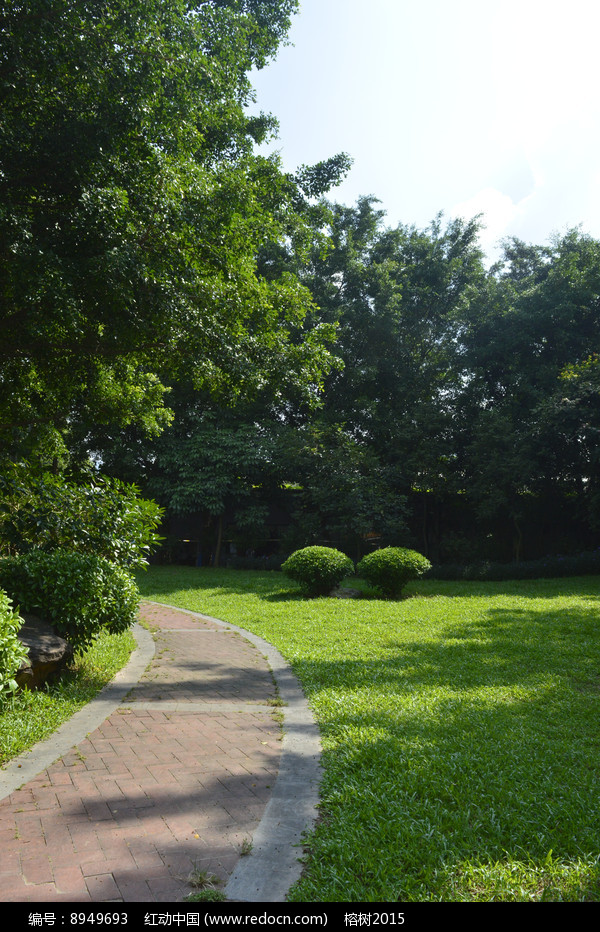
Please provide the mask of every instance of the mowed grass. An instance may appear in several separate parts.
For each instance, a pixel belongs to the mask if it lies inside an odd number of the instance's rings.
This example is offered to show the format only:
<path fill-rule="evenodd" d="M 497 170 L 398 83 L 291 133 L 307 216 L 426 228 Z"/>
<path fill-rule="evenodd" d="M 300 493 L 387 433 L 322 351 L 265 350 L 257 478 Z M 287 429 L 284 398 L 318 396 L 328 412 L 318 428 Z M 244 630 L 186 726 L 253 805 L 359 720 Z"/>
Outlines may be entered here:
<path fill-rule="evenodd" d="M 147 598 L 209 614 L 259 634 L 279 648 L 304 686 L 320 728 L 324 750 L 320 821 L 307 841 L 305 871 L 289 898 L 306 902 L 513 901 L 600 901 L 600 579 L 594 577 L 502 583 L 456 583 L 427 581 L 409 586 L 402 602 L 385 602 L 366 593 L 364 598 L 302 600 L 282 574 L 187 568 L 152 568 L 137 580 Z"/>
<path fill-rule="evenodd" d="M 24 690 L 18 693 L 0 709 L 0 766 L 32 747 L 37 742 L 51 735 L 56 729 L 93 698 L 127 662 L 136 643 L 131 632 L 115 635 L 102 632 L 89 649 L 76 655 L 70 667 L 57 682 L 35 691 Z"/>

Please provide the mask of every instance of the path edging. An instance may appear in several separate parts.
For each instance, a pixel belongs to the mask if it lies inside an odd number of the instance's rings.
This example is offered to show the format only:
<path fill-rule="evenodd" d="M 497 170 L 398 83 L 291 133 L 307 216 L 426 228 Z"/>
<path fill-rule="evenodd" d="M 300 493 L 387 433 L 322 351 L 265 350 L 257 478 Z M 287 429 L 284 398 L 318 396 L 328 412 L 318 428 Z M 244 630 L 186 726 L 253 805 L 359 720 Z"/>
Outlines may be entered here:
<path fill-rule="evenodd" d="M 282 712 L 284 733 L 278 776 L 270 799 L 252 841 L 252 852 L 240 859 L 224 890 L 227 900 L 245 902 L 284 902 L 290 887 L 301 877 L 302 836 L 313 827 L 318 815 L 319 787 L 321 779 L 321 748 L 320 733 L 300 684 L 281 654 L 271 643 L 241 627 L 204 614 L 161 603 L 144 601 L 148 604 L 166 607 L 237 632 L 261 651 L 270 665 L 281 699 L 285 704 L 277 709 Z"/>
<path fill-rule="evenodd" d="M 196 612 L 143 599 L 144 604 L 167 608 L 236 632 L 255 646 L 268 661 L 283 705 L 276 708 L 283 716 L 283 732 L 282 748 L 277 778 L 262 818 L 253 836 L 251 853 L 239 859 L 224 891 L 228 900 L 243 902 L 284 902 L 291 886 L 301 877 L 302 836 L 313 827 L 318 815 L 319 787 L 321 779 L 321 745 L 319 731 L 300 684 L 281 654 L 271 643 L 239 626 Z M 36 777 L 100 726 L 120 705 L 129 692 L 138 682 L 155 654 L 155 643 L 152 634 L 137 622 L 132 629 L 137 645 L 125 667 L 88 703 L 48 737 L 0 768 L 0 801 Z"/>
<path fill-rule="evenodd" d="M 131 629 L 137 644 L 128 662 L 99 693 L 48 737 L 36 743 L 31 749 L 12 759 L 5 767 L 0 769 L 0 800 L 6 797 L 23 785 L 37 776 L 63 755 L 67 753 L 104 722 L 119 706 L 126 695 L 138 682 L 155 653 L 154 639 L 148 630 L 136 622 Z"/>

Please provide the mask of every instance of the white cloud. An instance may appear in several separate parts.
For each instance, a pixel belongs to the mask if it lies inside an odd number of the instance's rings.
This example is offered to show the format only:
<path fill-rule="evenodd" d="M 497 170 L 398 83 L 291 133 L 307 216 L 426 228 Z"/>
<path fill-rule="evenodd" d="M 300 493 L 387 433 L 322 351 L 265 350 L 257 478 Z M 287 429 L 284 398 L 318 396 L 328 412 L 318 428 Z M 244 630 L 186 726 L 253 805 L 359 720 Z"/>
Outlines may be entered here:
<path fill-rule="evenodd" d="M 486 187 L 470 198 L 453 206 L 449 212 L 451 216 L 470 219 L 482 213 L 482 230 L 480 236 L 480 245 L 488 257 L 492 261 L 498 257 L 498 251 L 499 241 L 509 233 L 510 229 L 522 210 L 522 205 L 514 203 L 510 196 L 492 187 Z"/>

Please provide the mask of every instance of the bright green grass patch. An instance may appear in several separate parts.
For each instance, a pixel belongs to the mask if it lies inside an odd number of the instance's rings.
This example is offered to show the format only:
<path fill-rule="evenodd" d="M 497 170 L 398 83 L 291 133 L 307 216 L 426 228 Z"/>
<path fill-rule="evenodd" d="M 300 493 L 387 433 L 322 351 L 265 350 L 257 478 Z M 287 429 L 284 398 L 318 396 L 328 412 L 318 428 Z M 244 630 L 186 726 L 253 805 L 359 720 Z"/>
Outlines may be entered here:
<path fill-rule="evenodd" d="M 305 872 L 289 898 L 305 902 L 485 901 L 600 901 L 600 579 L 593 577 L 494 583 L 423 581 L 409 585 L 405 601 L 391 602 L 371 598 L 302 600 L 281 574 L 184 568 L 154 568 L 138 579 L 145 597 L 213 615 L 257 633 L 278 647 L 302 682 L 320 727 L 324 749 L 321 818 L 308 841 Z"/>
<path fill-rule="evenodd" d="M 59 682 L 40 690 L 19 692 L 0 712 L 0 765 L 4 765 L 11 759 L 29 749 L 37 742 L 47 737 L 95 696 L 127 662 L 136 643 L 130 631 L 115 636 L 103 631 L 87 651 L 76 655 L 72 665 Z"/>

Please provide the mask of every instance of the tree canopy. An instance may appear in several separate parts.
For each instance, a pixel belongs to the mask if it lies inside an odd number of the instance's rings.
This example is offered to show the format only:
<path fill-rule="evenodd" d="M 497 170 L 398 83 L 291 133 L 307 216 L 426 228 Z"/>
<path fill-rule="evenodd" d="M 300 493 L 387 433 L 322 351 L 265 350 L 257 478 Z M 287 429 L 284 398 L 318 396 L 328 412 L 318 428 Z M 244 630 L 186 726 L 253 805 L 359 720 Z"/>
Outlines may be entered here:
<path fill-rule="evenodd" d="M 519 558 L 535 548 L 533 527 L 552 515 L 566 527 L 552 547 L 593 539 L 600 524 L 600 476 L 596 442 L 600 428 L 600 243 L 574 229 L 542 246 L 509 240 L 497 265 L 487 269 L 479 245 L 479 219 L 446 221 L 440 214 L 424 229 L 385 226 L 385 212 L 372 197 L 345 206 L 327 199 L 351 163 L 343 153 L 290 173 L 258 147 L 277 130 L 271 115 L 250 115 L 252 69 L 264 67 L 285 41 L 297 0 L 0 0 L 0 460 L 30 461 L 58 472 L 67 467 L 88 481 L 90 468 L 139 485 L 172 512 L 200 509 L 218 523 L 219 545 L 227 513 L 236 512 L 238 528 L 259 526 L 276 492 L 294 487 L 291 536 L 301 544 L 339 543 L 355 556 L 374 543 L 417 547 L 436 560 L 499 554 Z"/>
<path fill-rule="evenodd" d="M 0 261 L 3 273 L 0 288 L 0 442 L 14 456 L 44 448 L 48 457 L 60 453 L 81 424 L 140 425 L 149 433 L 158 433 L 170 419 L 165 404 L 165 379 L 181 378 L 225 396 L 251 392 L 265 383 L 308 391 L 327 368 L 330 327 L 302 328 L 311 296 L 292 274 L 264 277 L 257 269 L 257 252 L 268 243 L 279 242 L 302 224 L 297 202 L 323 174 L 333 181 L 348 163 L 343 157 L 293 178 L 282 171 L 277 159 L 257 156 L 253 148 L 275 128 L 270 116 L 248 117 L 246 106 L 253 94 L 247 73 L 266 64 L 285 37 L 297 0 L 127 0 L 38 0 L 0 3 Z"/>

